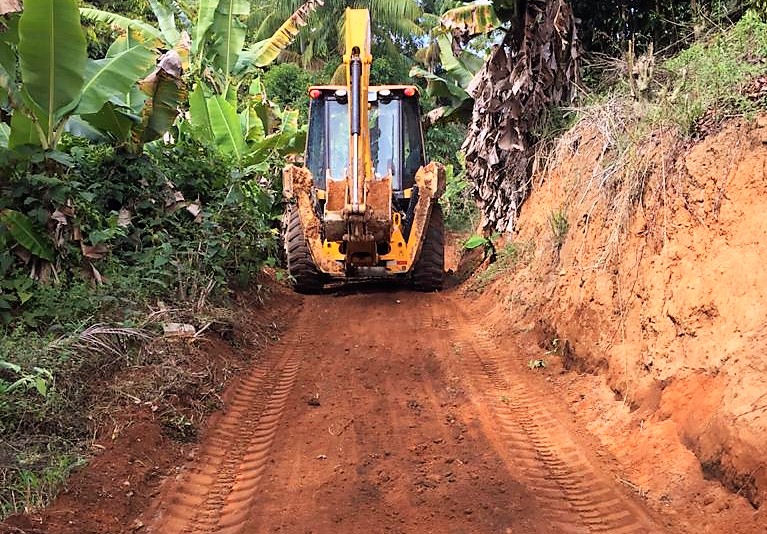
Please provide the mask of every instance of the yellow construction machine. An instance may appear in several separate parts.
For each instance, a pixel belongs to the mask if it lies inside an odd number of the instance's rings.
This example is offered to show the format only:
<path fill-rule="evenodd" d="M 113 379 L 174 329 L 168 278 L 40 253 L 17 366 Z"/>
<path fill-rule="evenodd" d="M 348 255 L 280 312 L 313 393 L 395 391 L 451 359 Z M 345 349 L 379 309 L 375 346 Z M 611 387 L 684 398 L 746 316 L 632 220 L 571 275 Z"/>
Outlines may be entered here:
<path fill-rule="evenodd" d="M 344 64 L 347 84 L 309 87 L 310 105 L 309 125 L 304 166 L 288 165 L 283 172 L 283 191 L 286 207 L 283 223 L 283 238 L 289 271 L 298 292 L 317 292 L 328 282 L 382 277 L 407 279 L 418 289 L 427 291 L 441 288 L 444 278 L 444 234 L 442 216 L 437 200 L 444 190 L 445 170 L 440 163 L 426 163 L 421 122 L 418 87 L 410 85 L 369 86 L 372 59 L 370 19 L 366 9 L 346 9 Z"/>

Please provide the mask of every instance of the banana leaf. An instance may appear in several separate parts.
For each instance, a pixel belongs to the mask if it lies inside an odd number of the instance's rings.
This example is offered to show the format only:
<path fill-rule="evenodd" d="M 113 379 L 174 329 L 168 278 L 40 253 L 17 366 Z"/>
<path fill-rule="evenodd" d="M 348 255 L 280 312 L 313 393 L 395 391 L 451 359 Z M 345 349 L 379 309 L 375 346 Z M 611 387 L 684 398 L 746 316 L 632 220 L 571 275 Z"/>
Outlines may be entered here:
<path fill-rule="evenodd" d="M 236 108 L 223 97 L 217 95 L 210 98 L 206 101 L 210 125 L 216 146 L 223 152 L 227 154 L 232 155 L 239 159 L 244 155 L 245 149 L 245 145 L 238 115 L 237 116 Z"/>
<path fill-rule="evenodd" d="M 139 79 L 143 78 L 155 63 L 155 53 L 142 43 L 136 43 L 121 51 L 110 49 L 116 53 L 110 57 L 100 60 L 89 60 L 85 71 L 87 82 L 83 88 L 82 97 L 76 112 L 82 115 L 97 113 L 113 95 L 126 95 Z"/>
<path fill-rule="evenodd" d="M 27 250 L 34 256 L 52 262 L 55 260 L 55 253 L 52 244 L 44 235 L 31 218 L 19 212 L 9 209 L 5 209 L 0 212 L 0 220 L 7 228 L 10 234 L 18 244 Z"/>
<path fill-rule="evenodd" d="M 116 26 L 124 30 L 134 29 L 140 32 L 149 41 L 156 41 L 172 47 L 175 43 L 169 43 L 164 41 L 164 37 L 161 31 L 148 24 L 143 21 L 129 18 L 124 16 L 93 8 L 80 8 L 80 13 L 82 17 L 88 20 L 94 21 Z"/>
<path fill-rule="evenodd" d="M 189 97 L 189 120 L 184 122 L 190 127 L 189 131 L 196 140 L 204 144 L 213 144 L 214 141 L 210 126 L 206 100 L 210 97 L 209 91 L 206 91 L 202 83 L 197 83 L 194 88 Z"/>
<path fill-rule="evenodd" d="M 41 140 L 40 135 L 34 122 L 20 110 L 16 110 L 11 117 L 9 142 L 8 145 L 10 149 L 16 149 L 25 146 L 40 146 Z"/>
<path fill-rule="evenodd" d="M 234 68 L 234 72 L 240 74 L 251 71 L 255 68 L 268 66 L 276 59 L 282 51 L 292 44 L 302 27 L 306 26 L 309 17 L 313 12 L 324 4 L 324 0 L 308 0 L 291 15 L 272 36 L 267 39 L 257 42 L 241 53 Z"/>
<path fill-rule="evenodd" d="M 83 138 L 95 143 L 106 143 L 110 142 L 110 138 L 105 135 L 99 130 L 79 116 L 75 115 L 69 118 L 65 127 L 65 131 L 75 136 Z"/>
<path fill-rule="evenodd" d="M 253 107 L 248 107 L 240 113 L 240 120 L 241 128 L 244 133 L 246 142 L 257 142 L 265 137 L 265 129 L 262 121 Z"/>
<path fill-rule="evenodd" d="M 166 6 L 156 0 L 148 0 L 151 8 L 157 20 L 160 27 L 160 30 L 166 43 L 173 44 L 177 43 L 181 36 L 176 26 L 174 13 Z"/>
<path fill-rule="evenodd" d="M 427 94 L 431 97 L 440 97 L 447 98 L 456 103 L 466 100 L 471 100 L 471 96 L 458 84 L 458 80 L 450 80 L 446 78 L 429 72 L 417 66 L 411 68 L 409 75 L 412 77 L 419 77 L 427 80 Z"/>
<path fill-rule="evenodd" d="M 87 56 L 86 40 L 82 30 L 76 0 L 27 0 L 19 24 L 19 39 L 18 51 L 24 96 L 37 116 L 40 124 L 45 126 L 46 147 L 55 144 L 55 131 L 59 120 L 77 104 L 84 81 L 83 75 Z"/>
<path fill-rule="evenodd" d="M 148 91 L 145 89 L 149 97 L 144 104 L 141 115 L 141 126 L 133 130 L 133 139 L 135 143 L 140 145 L 160 138 L 169 131 L 178 116 L 180 104 L 185 100 L 187 93 L 185 86 L 182 81 L 164 71 L 160 71 L 156 76 L 156 81 L 148 86 Z"/>
<path fill-rule="evenodd" d="M 492 4 L 488 3 L 484 0 L 478 0 L 466 5 L 449 10 L 440 16 L 440 24 L 454 35 L 460 35 L 464 42 L 474 36 L 489 32 L 500 27 L 502 23 L 497 16 Z"/>
<path fill-rule="evenodd" d="M 84 115 L 80 118 L 103 134 L 118 142 L 124 142 L 128 140 L 133 127 L 140 124 L 140 118 L 132 113 L 126 108 L 120 105 L 110 101 L 105 103 L 101 110 L 94 114 Z"/>
<path fill-rule="evenodd" d="M 208 32 L 212 25 L 214 20 L 215 13 L 219 0 L 200 0 L 197 13 L 197 19 L 193 29 L 192 42 L 192 54 L 200 63 L 204 52 L 204 46 L 208 38 Z"/>
<path fill-rule="evenodd" d="M 148 76 L 139 82 L 138 86 L 147 96 L 140 113 L 141 123 L 132 130 L 132 140 L 135 146 L 139 146 L 160 138 L 168 132 L 173 125 L 179 113 L 179 107 L 187 98 L 186 84 L 181 77 L 182 72 L 181 59 L 178 53 L 174 50 L 170 50 L 163 55 L 158 62 L 158 67 Z"/>
<path fill-rule="evenodd" d="M 4 107 L 8 104 L 8 99 L 18 100 L 16 73 L 16 54 L 8 43 L 0 42 L 0 90 L 3 94 L 0 97 L 0 107 Z"/>
<path fill-rule="evenodd" d="M 223 97 L 219 95 L 207 96 L 202 85 L 198 83 L 190 97 L 190 121 L 193 128 L 192 132 L 200 141 L 211 143 L 222 153 L 233 156 L 238 159 L 242 158 L 245 152 L 245 145 L 242 126 L 235 107 Z"/>
<path fill-rule="evenodd" d="M 10 130 L 10 126 L 5 123 L 0 123 L 0 148 L 4 148 L 7 149 L 9 145 Z"/>
<path fill-rule="evenodd" d="M 254 164 L 266 157 L 270 151 L 275 151 L 281 155 L 302 152 L 304 147 L 305 141 L 306 130 L 298 128 L 299 114 L 298 110 L 285 110 L 280 116 L 280 129 L 276 132 L 266 136 L 259 141 L 250 145 L 251 151 L 249 163 Z"/>
<path fill-rule="evenodd" d="M 213 44 L 215 55 L 213 61 L 216 68 L 223 76 L 224 80 L 228 81 L 231 73 L 244 46 L 247 30 L 247 18 L 250 12 L 250 0 L 220 0 L 214 15 L 213 26 L 213 34 L 216 38 Z"/>
<path fill-rule="evenodd" d="M 457 57 L 451 47 L 450 37 L 445 34 L 437 36 L 440 52 L 440 61 L 442 66 L 461 87 L 465 89 L 468 87 L 477 71 L 483 66 L 484 60 L 468 51 L 462 51 Z M 471 66 L 467 65 L 467 60 L 471 62 Z"/>

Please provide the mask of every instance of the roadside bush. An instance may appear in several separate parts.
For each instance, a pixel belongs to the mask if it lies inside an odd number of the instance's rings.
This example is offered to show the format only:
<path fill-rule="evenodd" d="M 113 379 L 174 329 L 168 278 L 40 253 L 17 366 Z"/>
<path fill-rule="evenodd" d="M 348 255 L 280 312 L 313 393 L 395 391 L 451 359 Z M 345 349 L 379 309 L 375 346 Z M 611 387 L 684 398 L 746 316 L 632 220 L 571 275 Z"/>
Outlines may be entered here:
<path fill-rule="evenodd" d="M 153 144 L 139 157 L 111 147 L 68 138 L 61 143 L 55 161 L 37 156 L 5 161 L 0 182 L 0 448 L 0 516 L 46 504 L 72 468 L 82 463 L 78 452 L 91 431 L 87 412 L 99 384 L 136 361 L 139 343 L 147 334 L 134 328 L 144 322 L 148 306 L 160 300 L 171 306 L 198 310 L 205 302 L 226 300 L 232 289 L 249 283 L 265 263 L 275 263 L 278 199 L 273 189 L 279 161 L 275 155 L 261 172 L 241 167 L 207 147 L 185 141 L 175 145 Z"/>
<path fill-rule="evenodd" d="M 446 189 L 440 201 L 445 217 L 445 222 L 447 229 L 455 231 L 470 231 L 478 223 L 479 213 L 477 206 L 472 194 L 471 185 L 465 175 L 465 161 L 460 148 L 466 136 L 466 126 L 455 122 L 435 124 L 426 132 L 425 139 L 427 158 L 445 164 L 447 169 L 447 178 Z"/>
<path fill-rule="evenodd" d="M 455 122 L 439 123 L 429 128 L 425 134 L 425 145 L 427 156 L 430 160 L 438 161 L 446 165 L 450 164 L 457 168 L 460 166 L 459 153 L 462 145 L 466 137 L 467 127 L 463 124 Z"/>
<path fill-rule="evenodd" d="M 267 93 L 273 101 L 283 107 L 299 110 L 302 122 L 307 121 L 309 100 L 308 95 L 308 88 L 313 82 L 311 75 L 299 66 L 293 63 L 283 63 L 272 67 L 263 75 L 262 79 Z"/>
<path fill-rule="evenodd" d="M 672 85 L 663 91 L 658 105 L 650 114 L 651 119 L 658 122 L 674 122 L 684 133 L 691 133 L 697 122 L 707 113 L 712 113 L 718 118 L 731 114 L 747 114 L 764 107 L 767 103 L 755 100 L 744 94 L 745 86 L 755 77 L 764 73 L 767 66 L 767 24 L 755 11 L 749 11 L 732 29 L 719 34 L 711 40 L 698 42 L 663 64 L 664 69 L 673 75 Z"/>
<path fill-rule="evenodd" d="M 479 222 L 479 211 L 472 193 L 472 187 L 466 177 L 464 161 L 461 156 L 458 168 L 447 164 L 446 189 L 440 201 L 445 217 L 445 225 L 450 230 L 458 232 L 468 232 L 473 230 Z"/>

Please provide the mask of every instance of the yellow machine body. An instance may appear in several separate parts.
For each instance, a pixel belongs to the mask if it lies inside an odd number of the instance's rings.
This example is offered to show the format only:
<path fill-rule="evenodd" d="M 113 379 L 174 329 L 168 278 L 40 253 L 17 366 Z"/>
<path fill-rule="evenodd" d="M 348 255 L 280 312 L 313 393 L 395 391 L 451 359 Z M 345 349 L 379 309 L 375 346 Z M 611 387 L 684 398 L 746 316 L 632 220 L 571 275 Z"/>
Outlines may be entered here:
<path fill-rule="evenodd" d="M 307 166 L 288 165 L 283 172 L 284 197 L 289 207 L 289 214 L 300 219 L 305 245 L 319 274 L 334 278 L 404 275 L 411 271 L 418 259 L 436 199 L 443 193 L 445 182 L 445 167 L 435 162 L 426 165 L 419 117 L 411 117 L 418 109 L 418 88 L 410 85 L 369 86 L 372 57 L 369 13 L 364 9 L 347 9 L 344 63 L 346 72 L 346 85 L 320 86 L 308 88 L 313 102 L 310 117 L 310 131 L 307 143 L 307 160 L 323 162 L 314 165 L 315 173 Z M 343 154 L 343 165 L 331 163 L 331 149 Z M 411 163 L 406 174 L 405 154 L 409 151 L 408 160 L 420 157 L 416 171 Z M 371 138 L 371 116 L 376 122 L 376 139 Z M 348 151 L 337 151 L 339 141 L 345 144 L 348 136 Z M 380 147 L 374 159 L 372 147 Z M 409 134 L 402 133 L 407 125 Z"/>

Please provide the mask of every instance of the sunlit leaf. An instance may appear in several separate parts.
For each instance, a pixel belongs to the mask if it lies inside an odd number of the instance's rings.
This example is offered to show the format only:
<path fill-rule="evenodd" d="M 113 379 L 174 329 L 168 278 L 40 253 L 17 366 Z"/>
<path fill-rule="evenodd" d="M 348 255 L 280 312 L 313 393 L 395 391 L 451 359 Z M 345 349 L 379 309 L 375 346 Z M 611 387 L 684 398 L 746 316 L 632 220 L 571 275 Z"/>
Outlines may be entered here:
<path fill-rule="evenodd" d="M 110 25 L 114 25 L 124 30 L 135 29 L 139 31 L 149 40 L 164 41 L 162 31 L 140 20 L 133 19 L 113 13 L 101 10 L 90 8 L 80 8 L 80 14 L 86 19 L 97 22 L 101 22 Z M 171 45 L 176 43 L 165 43 Z"/>
<path fill-rule="evenodd" d="M 487 245 L 489 241 L 487 238 L 480 235 L 473 235 L 466 239 L 466 240 L 463 244 L 463 248 L 471 250 L 479 247 Z"/>
<path fill-rule="evenodd" d="M 451 31 L 454 35 L 459 34 L 466 37 L 470 37 L 491 31 L 501 26 L 501 22 L 498 18 L 492 4 L 484 0 L 479 0 L 469 4 L 446 11 L 440 18 L 440 24 Z"/>
<path fill-rule="evenodd" d="M 19 38 L 18 53 L 24 94 L 35 104 L 34 110 L 41 124 L 46 126 L 45 134 L 48 144 L 52 143 L 57 121 L 74 108 L 78 101 L 84 81 L 83 72 L 87 57 L 86 40 L 80 24 L 80 19 L 76 0 L 26 0 L 19 24 Z"/>
<path fill-rule="evenodd" d="M 272 63 L 293 41 L 300 31 L 307 23 L 308 17 L 317 9 L 324 4 L 324 0 L 308 0 L 291 15 L 271 37 L 256 43 L 240 54 L 235 70 L 237 72 L 242 72 L 255 67 L 263 67 Z"/>
<path fill-rule="evenodd" d="M 0 123 L 0 148 L 8 148 L 9 144 L 10 130 L 10 125 L 4 123 Z"/>

